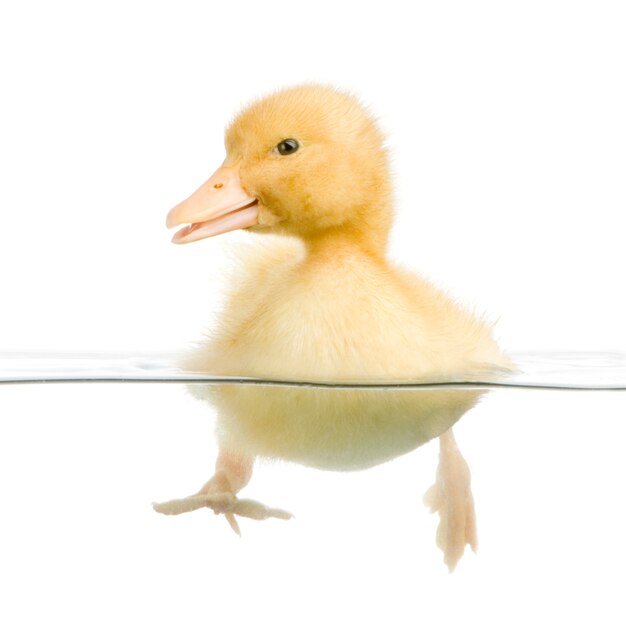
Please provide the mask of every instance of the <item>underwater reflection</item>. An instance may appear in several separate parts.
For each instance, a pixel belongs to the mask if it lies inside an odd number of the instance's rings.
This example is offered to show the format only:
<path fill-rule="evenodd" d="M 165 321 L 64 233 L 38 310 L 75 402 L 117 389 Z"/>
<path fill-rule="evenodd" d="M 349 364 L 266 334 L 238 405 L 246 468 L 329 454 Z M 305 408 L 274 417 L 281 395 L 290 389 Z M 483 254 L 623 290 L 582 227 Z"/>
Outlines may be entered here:
<path fill-rule="evenodd" d="M 237 493 L 251 480 L 255 458 L 280 459 L 323 470 L 352 471 L 369 468 L 408 453 L 434 438 L 440 437 L 440 454 L 435 483 L 425 495 L 425 503 L 440 516 L 436 542 L 444 553 L 444 562 L 453 569 L 463 554 L 466 544 L 476 549 L 476 527 L 469 468 L 456 445 L 451 428 L 487 391 L 478 389 L 360 388 L 290 387 L 221 384 L 209 385 L 199 383 L 188 386 L 193 395 L 213 405 L 217 413 L 216 433 L 219 449 L 214 476 L 195 495 L 153 505 L 157 512 L 172 515 L 207 507 L 225 516 L 233 529 L 239 533 L 237 516 L 259 519 L 292 517 L 287 511 L 269 507 L 257 501 L 237 498 Z"/>

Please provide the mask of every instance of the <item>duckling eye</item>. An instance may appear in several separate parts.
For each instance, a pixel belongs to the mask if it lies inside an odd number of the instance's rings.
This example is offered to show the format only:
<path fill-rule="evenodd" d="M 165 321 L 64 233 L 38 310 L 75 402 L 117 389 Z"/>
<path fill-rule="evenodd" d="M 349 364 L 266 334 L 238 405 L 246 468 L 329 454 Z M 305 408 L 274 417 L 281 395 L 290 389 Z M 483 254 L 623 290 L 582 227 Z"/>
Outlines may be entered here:
<path fill-rule="evenodd" d="M 286 139 L 281 142 L 277 144 L 276 148 L 281 155 L 288 155 L 293 153 L 298 150 L 299 144 L 297 140 L 289 138 L 291 139 Z"/>

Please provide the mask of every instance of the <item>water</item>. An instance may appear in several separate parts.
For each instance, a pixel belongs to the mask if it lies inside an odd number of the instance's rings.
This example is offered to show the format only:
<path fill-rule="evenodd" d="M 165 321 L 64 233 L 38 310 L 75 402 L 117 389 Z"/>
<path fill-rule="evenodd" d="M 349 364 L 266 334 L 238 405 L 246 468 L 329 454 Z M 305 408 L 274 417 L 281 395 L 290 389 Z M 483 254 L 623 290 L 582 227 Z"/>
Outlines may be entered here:
<path fill-rule="evenodd" d="M 99 623 L 207 624 L 224 614 L 241 624 L 429 623 L 538 624 L 578 622 L 624 624 L 622 564 L 626 554 L 623 494 L 626 393 L 626 355 L 617 353 L 514 354 L 520 372 L 503 379 L 330 386 L 192 376 L 175 368 L 175 354 L 2 355 L 0 359 L 0 520 L 1 623 L 26 624 L 59 621 L 68 624 Z M 221 422 L 213 409 L 192 396 L 208 393 L 227 404 L 233 398 L 285 408 L 296 402 L 304 412 L 315 406 L 368 409 L 376 419 L 362 421 L 359 431 L 335 432 L 351 455 L 342 461 L 356 472 L 318 469 L 339 455 L 317 441 L 261 441 L 250 433 L 235 432 L 249 446 L 263 446 L 299 462 L 260 462 L 242 496 L 293 512 L 294 519 L 240 520 L 241 540 L 221 517 L 204 510 L 172 517 L 155 514 L 150 503 L 192 494 L 211 475 L 217 452 L 214 430 Z M 435 542 L 438 519 L 422 505 L 422 496 L 434 481 L 439 458 L 436 440 L 420 446 L 420 439 L 450 425 L 472 473 L 471 487 L 476 505 L 479 545 L 476 555 L 468 550 L 451 575 Z M 434 407 L 440 416 L 434 423 L 419 417 L 420 407 Z M 415 425 L 428 422 L 434 432 L 422 433 Z"/>
<path fill-rule="evenodd" d="M 412 381 L 414 380 L 341 383 L 330 381 L 319 383 L 238 377 L 220 377 L 183 371 L 177 365 L 177 352 L 161 352 L 137 354 L 96 352 L 90 353 L 14 353 L 0 353 L 0 383 L 85 382 L 152 382 L 167 383 L 203 382 L 210 384 L 229 384 L 331 387 L 378 387 L 382 388 L 405 387 L 454 387 L 458 385 L 493 388 L 502 387 L 597 390 L 626 390 L 626 353 L 616 352 L 520 352 L 509 355 L 518 369 L 507 375 L 488 373 L 472 379 L 451 379 L 444 381 Z"/>

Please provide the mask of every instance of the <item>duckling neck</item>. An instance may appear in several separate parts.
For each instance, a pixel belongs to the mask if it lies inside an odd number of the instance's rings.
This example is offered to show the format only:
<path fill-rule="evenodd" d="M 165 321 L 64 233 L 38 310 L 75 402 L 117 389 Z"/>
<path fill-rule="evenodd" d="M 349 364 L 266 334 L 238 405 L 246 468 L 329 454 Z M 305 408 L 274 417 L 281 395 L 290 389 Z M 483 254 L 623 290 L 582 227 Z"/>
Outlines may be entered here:
<path fill-rule="evenodd" d="M 308 235 L 304 240 L 308 260 L 336 259 L 347 254 L 352 255 L 360 253 L 381 261 L 385 258 L 388 240 L 388 234 L 387 229 L 382 233 L 380 229 L 374 230 L 364 230 L 354 226 L 348 227 L 344 226 L 332 228 Z"/>

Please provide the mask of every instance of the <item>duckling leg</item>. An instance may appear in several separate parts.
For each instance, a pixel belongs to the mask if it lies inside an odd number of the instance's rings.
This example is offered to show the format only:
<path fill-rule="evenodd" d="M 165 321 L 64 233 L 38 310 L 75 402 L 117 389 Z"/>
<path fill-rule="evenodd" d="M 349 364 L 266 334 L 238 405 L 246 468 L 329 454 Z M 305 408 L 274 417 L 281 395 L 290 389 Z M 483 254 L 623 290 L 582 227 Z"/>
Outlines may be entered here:
<path fill-rule="evenodd" d="M 464 552 L 467 543 L 475 553 L 477 546 L 477 536 L 474 504 L 471 488 L 471 477 L 469 467 L 458 449 L 451 428 L 439 437 L 440 447 L 440 455 L 435 484 L 425 493 L 424 502 L 432 511 L 439 513 L 440 521 L 437 531 L 437 545 L 444 553 L 444 561 L 450 571 L 453 571 Z"/>
<path fill-rule="evenodd" d="M 206 507 L 212 509 L 217 514 L 224 514 L 231 527 L 237 534 L 241 534 L 235 515 L 261 520 L 272 518 L 289 519 L 291 514 L 280 509 L 273 509 L 253 500 L 239 499 L 235 495 L 250 482 L 253 469 L 254 459 L 250 457 L 228 451 L 221 451 L 218 456 L 214 475 L 196 494 L 180 499 L 176 499 L 161 503 L 153 503 L 153 508 L 157 512 L 168 515 L 176 515 Z"/>

